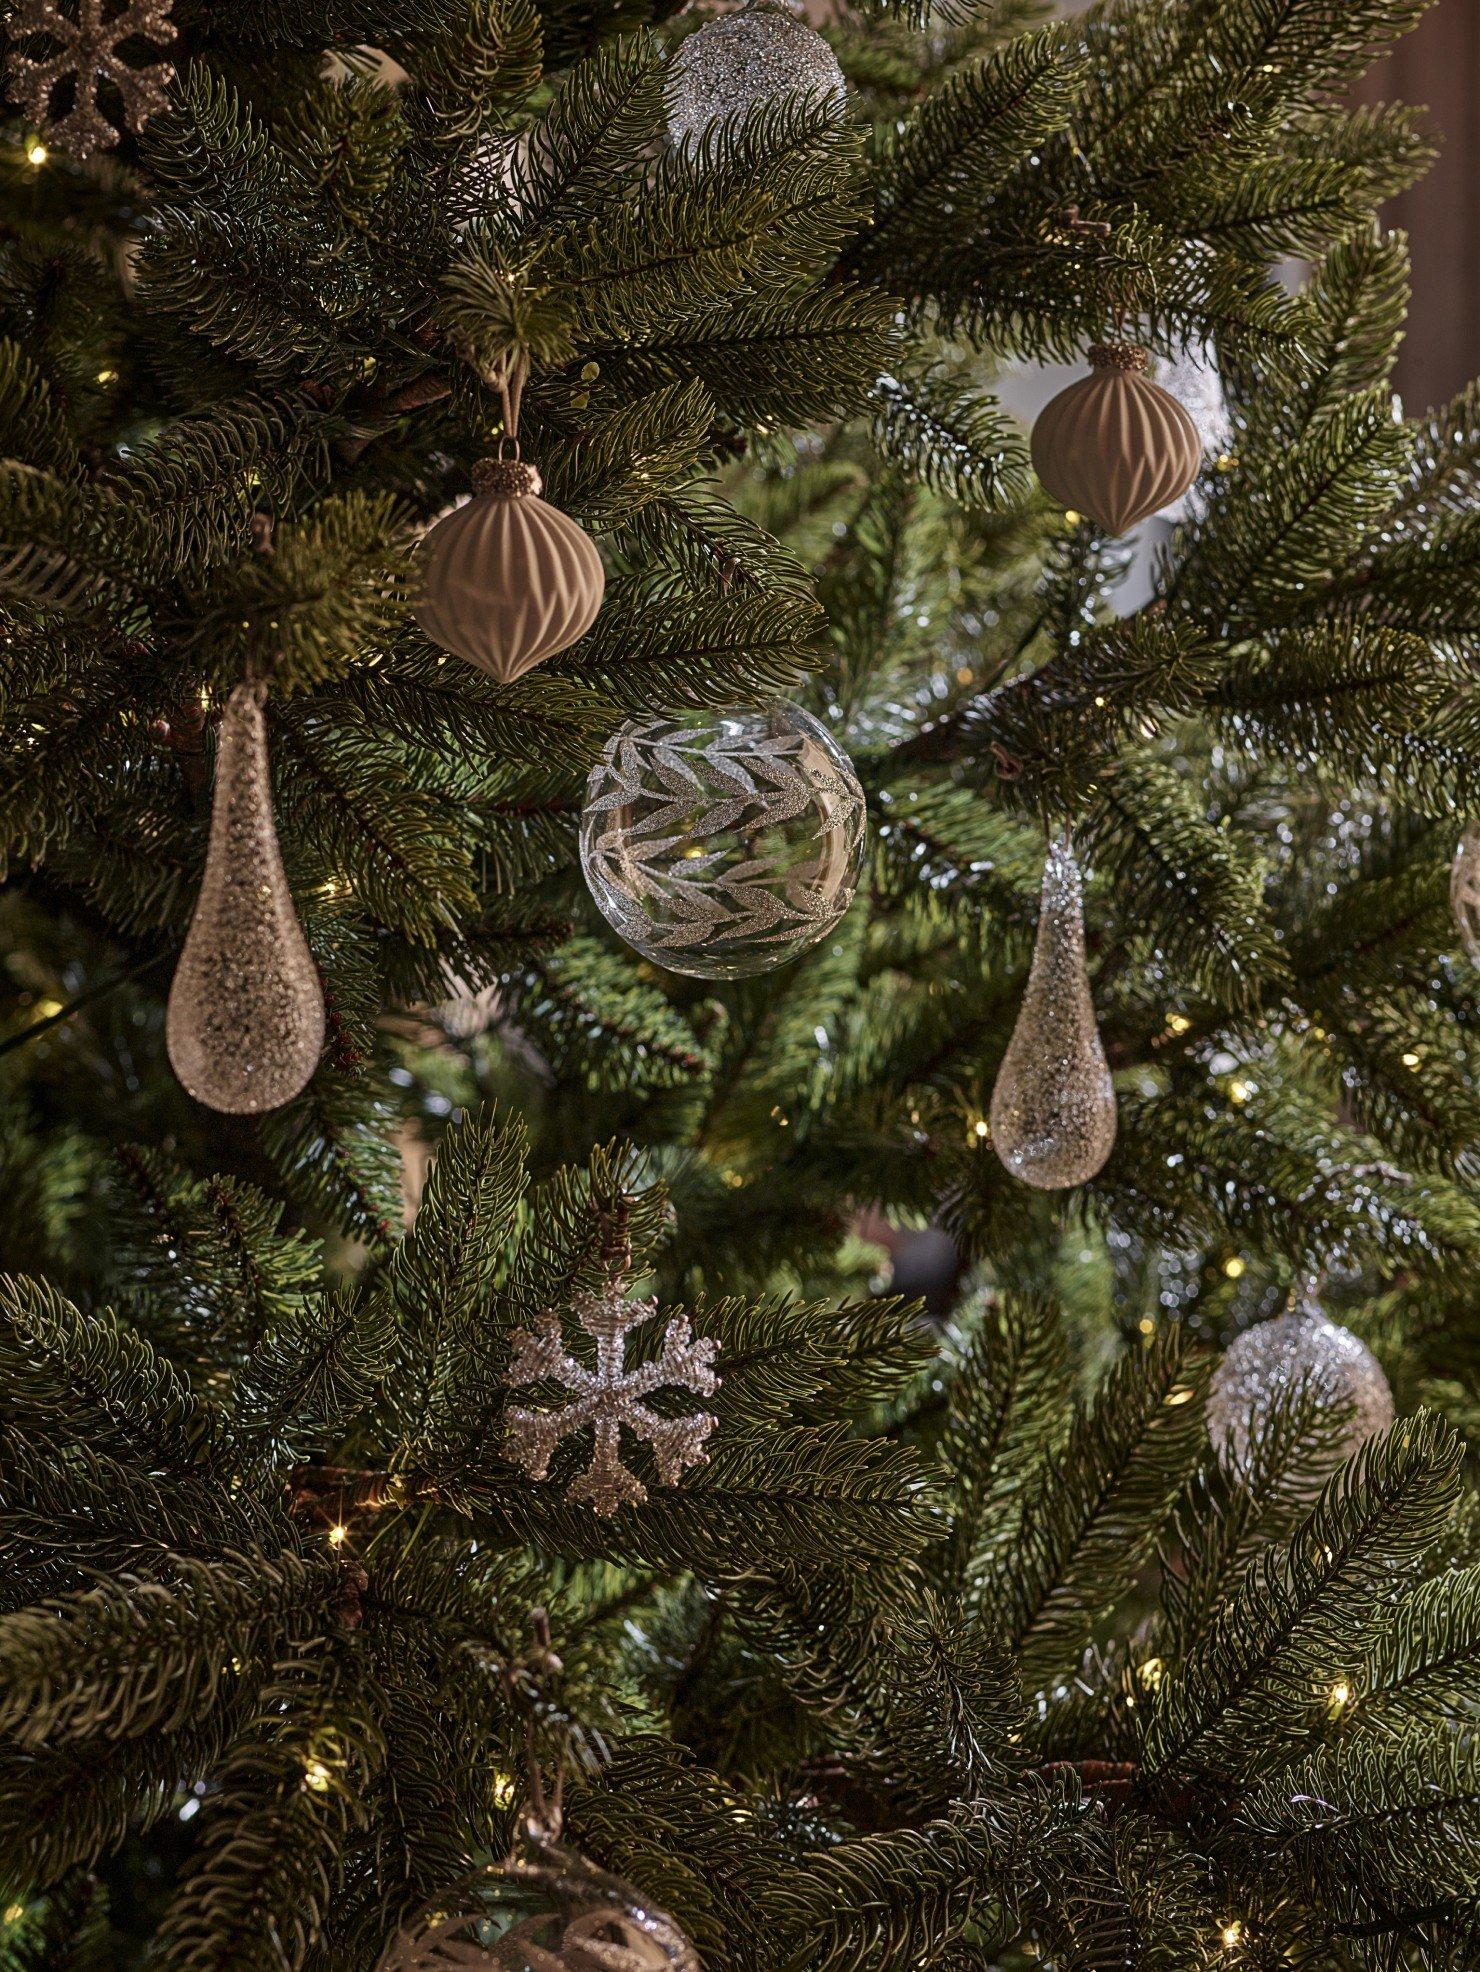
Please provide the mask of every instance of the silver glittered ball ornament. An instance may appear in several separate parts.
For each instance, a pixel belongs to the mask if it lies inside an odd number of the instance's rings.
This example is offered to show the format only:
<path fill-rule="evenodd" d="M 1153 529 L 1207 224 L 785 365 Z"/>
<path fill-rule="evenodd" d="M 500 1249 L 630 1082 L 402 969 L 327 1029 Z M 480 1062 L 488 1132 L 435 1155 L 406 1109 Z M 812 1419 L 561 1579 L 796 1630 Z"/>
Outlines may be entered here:
<path fill-rule="evenodd" d="M 818 720 L 794 705 L 777 702 L 763 709 L 680 712 L 626 724 L 611 738 L 589 778 L 579 837 L 582 866 L 593 900 L 617 933 L 638 951 L 670 971 L 711 979 L 735 978 L 772 970 L 818 942 L 838 923 L 854 896 L 864 854 L 865 801 L 847 754 Z"/>
<path fill-rule="evenodd" d="M 1393 1395 L 1378 1361 L 1360 1339 L 1325 1316 L 1313 1303 L 1307 1302 L 1284 1315 L 1249 1328 L 1230 1345 L 1212 1379 L 1207 1412 L 1211 1441 L 1224 1463 L 1237 1469 L 1248 1465 L 1252 1447 L 1278 1404 L 1305 1387 L 1315 1396 L 1348 1412 L 1346 1423 L 1333 1449 L 1333 1462 L 1342 1461 L 1395 1421 Z"/>
<path fill-rule="evenodd" d="M 769 0 L 755 0 L 738 12 L 710 21 L 682 41 L 671 64 L 665 94 L 669 134 L 677 145 L 694 143 L 724 117 L 779 98 L 817 99 L 840 109 L 847 97 L 843 73 L 828 43 L 784 6 Z"/>
<path fill-rule="evenodd" d="M 470 1872 L 444 1890 L 390 1941 L 377 1972 L 701 1972 L 697 1951 L 676 1921 L 629 1883 L 592 1865 L 585 1857 L 531 1820 L 526 1823 L 513 1854 L 504 1862 Z"/>

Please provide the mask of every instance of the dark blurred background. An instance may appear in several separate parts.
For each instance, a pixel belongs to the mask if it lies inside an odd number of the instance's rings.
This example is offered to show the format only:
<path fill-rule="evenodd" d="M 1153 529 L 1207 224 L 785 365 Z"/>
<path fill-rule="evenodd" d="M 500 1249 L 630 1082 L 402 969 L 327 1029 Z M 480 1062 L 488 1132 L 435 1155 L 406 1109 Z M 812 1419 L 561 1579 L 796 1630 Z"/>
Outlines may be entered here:
<path fill-rule="evenodd" d="M 1386 216 L 1409 235 L 1413 269 L 1413 297 L 1407 335 L 1398 364 L 1397 386 L 1410 416 L 1445 401 L 1480 372 L 1480 0 L 1438 0 L 1438 4 L 1365 80 L 1360 91 L 1362 101 L 1402 100 L 1427 106 L 1442 147 L 1439 162 L 1419 185 L 1392 203 Z"/>

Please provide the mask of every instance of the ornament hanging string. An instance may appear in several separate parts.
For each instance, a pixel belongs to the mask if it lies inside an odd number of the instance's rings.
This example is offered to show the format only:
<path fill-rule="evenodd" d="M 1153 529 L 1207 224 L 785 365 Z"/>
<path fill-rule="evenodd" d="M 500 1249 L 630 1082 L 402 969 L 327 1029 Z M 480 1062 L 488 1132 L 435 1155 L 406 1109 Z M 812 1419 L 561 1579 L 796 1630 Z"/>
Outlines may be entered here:
<path fill-rule="evenodd" d="M 526 1818 L 543 1840 L 557 1841 L 562 1829 L 564 1780 L 570 1736 L 569 1721 L 562 1715 L 553 1784 L 547 1789 L 539 1755 L 538 1730 L 539 1715 L 554 1709 L 553 1689 L 564 1665 L 552 1646 L 547 1611 L 538 1607 L 530 1613 L 531 1645 L 522 1655 L 507 1662 L 501 1675 L 510 1707 L 522 1715 L 525 1747 Z"/>
<path fill-rule="evenodd" d="M 527 355 L 521 350 L 506 356 L 492 373 L 491 380 L 499 395 L 502 408 L 503 430 L 498 439 L 498 458 L 504 459 L 506 443 L 511 449 L 511 456 L 516 460 L 520 458 L 519 422 L 522 394 L 529 367 Z"/>

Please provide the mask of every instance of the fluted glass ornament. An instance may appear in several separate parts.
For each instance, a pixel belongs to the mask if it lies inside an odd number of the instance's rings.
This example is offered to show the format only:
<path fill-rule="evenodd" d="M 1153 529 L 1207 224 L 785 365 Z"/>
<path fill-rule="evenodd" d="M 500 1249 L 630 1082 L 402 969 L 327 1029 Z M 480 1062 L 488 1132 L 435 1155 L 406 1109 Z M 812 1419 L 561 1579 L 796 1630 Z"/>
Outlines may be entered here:
<path fill-rule="evenodd" d="M 575 1850 L 527 1822 L 515 1852 L 506 1862 L 471 1872 L 443 1891 L 391 1940 L 377 1972 L 701 1972 L 695 1947 L 674 1919 L 626 1881 L 596 1868 Z"/>
<path fill-rule="evenodd" d="M 1212 1379 L 1207 1411 L 1211 1440 L 1222 1461 L 1236 1469 L 1248 1465 L 1252 1444 L 1263 1431 L 1276 1405 L 1303 1385 L 1330 1404 L 1348 1406 L 1347 1422 L 1331 1450 L 1332 1463 L 1339 1463 L 1394 1422 L 1395 1410 L 1391 1389 L 1379 1363 L 1360 1339 L 1331 1320 L 1309 1299 L 1290 1312 L 1247 1329 L 1229 1346 Z"/>
<path fill-rule="evenodd" d="M 591 895 L 610 924 L 636 950 L 671 971 L 702 978 L 734 978 L 772 970 L 819 941 L 840 919 L 854 896 L 864 853 L 865 798 L 847 755 L 816 718 L 794 706 L 779 701 L 767 708 L 677 713 L 624 725 L 609 742 L 589 778 L 580 832 L 581 861 Z"/>
<path fill-rule="evenodd" d="M 1475 965 L 1480 966 L 1480 823 L 1470 823 L 1462 836 L 1452 865 L 1450 891 L 1452 908 L 1462 943 L 1468 956 Z"/>
<path fill-rule="evenodd" d="M 542 499 L 540 474 L 528 461 L 489 459 L 473 467 L 474 496 L 433 525 L 423 543 L 423 599 L 414 614 L 428 638 L 501 682 L 510 681 L 577 641 L 595 622 L 604 594 L 604 568 L 595 545 L 575 521 Z"/>
<path fill-rule="evenodd" d="M 228 699 L 221 721 L 209 844 L 201 890 L 172 984 L 166 1022 L 167 1049 L 173 1069 L 191 1097 L 222 1113 L 250 1114 L 272 1110 L 297 1096 L 311 1078 L 323 1047 L 326 1016 L 319 976 L 297 918 L 284 870 L 272 810 L 264 712 L 265 686 L 240 683 Z"/>
<path fill-rule="evenodd" d="M 1033 465 L 1045 490 L 1065 507 L 1086 514 L 1111 533 L 1120 534 L 1179 499 L 1194 482 L 1202 463 L 1202 443 L 1192 418 L 1180 403 L 1146 375 L 1147 351 L 1132 343 L 1115 340 L 1090 348 L 1091 375 L 1071 385 L 1048 402 L 1035 423 L 1029 443 Z"/>
<path fill-rule="evenodd" d="M 829 44 L 789 9 L 770 0 L 760 0 L 735 13 L 709 21 L 681 42 L 670 68 L 665 97 L 669 133 L 676 144 L 693 144 L 725 116 L 780 97 L 815 98 L 840 108 L 846 99 L 845 77 Z"/>
<path fill-rule="evenodd" d="M 1042 884 L 1035 949 L 1019 1015 L 993 1090 L 990 1121 L 993 1146 L 1010 1173 L 1039 1189 L 1062 1189 L 1085 1183 L 1099 1171 L 1110 1154 L 1116 1136 L 1116 1106 L 1111 1076 L 1096 1022 L 1087 967 L 1080 869 L 1066 837 L 1050 843 Z"/>

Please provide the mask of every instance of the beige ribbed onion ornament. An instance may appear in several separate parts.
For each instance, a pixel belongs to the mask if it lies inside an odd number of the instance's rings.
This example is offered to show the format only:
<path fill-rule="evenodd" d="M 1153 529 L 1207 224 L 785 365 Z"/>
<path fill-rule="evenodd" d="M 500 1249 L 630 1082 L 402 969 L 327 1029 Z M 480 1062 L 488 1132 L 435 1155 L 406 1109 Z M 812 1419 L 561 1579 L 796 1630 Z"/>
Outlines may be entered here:
<path fill-rule="evenodd" d="M 1117 1119 L 1112 1079 L 1096 1022 L 1087 968 L 1080 870 L 1066 836 L 1050 843 L 1042 884 L 1039 921 L 1030 973 L 1017 1020 L 994 1087 L 990 1115 L 991 1137 L 998 1156 L 1014 1176 L 1037 1189 L 1062 1189 L 1088 1182 L 1104 1164 L 1115 1142 Z"/>
<path fill-rule="evenodd" d="M 1470 823 L 1462 836 L 1451 869 L 1451 902 L 1457 926 L 1465 951 L 1473 963 L 1480 967 L 1480 823 Z"/>
<path fill-rule="evenodd" d="M 506 683 L 573 643 L 588 630 L 599 612 L 604 590 L 604 568 L 594 543 L 574 521 L 540 497 L 542 483 L 537 469 L 523 460 L 488 458 L 473 467 L 474 497 L 433 525 L 424 542 L 423 595 L 415 617 L 430 640 Z"/>
<path fill-rule="evenodd" d="M 293 1099 L 310 1080 L 324 1046 L 325 1012 L 319 976 L 298 920 L 285 874 L 272 812 L 262 683 L 242 683 L 232 691 L 221 719 L 210 835 L 202 886 L 171 988 L 166 1021 L 167 1050 L 176 1075 L 192 1097 L 219 1112 L 249 1115 L 271 1110 Z"/>
<path fill-rule="evenodd" d="M 1090 349 L 1091 374 L 1055 396 L 1040 413 L 1031 435 L 1031 460 L 1045 490 L 1064 506 L 1087 515 L 1112 534 L 1123 534 L 1142 520 L 1182 498 L 1196 478 L 1202 464 L 1202 444 L 1196 424 L 1181 402 L 1147 376 L 1147 352 L 1136 344 L 1113 339 Z"/>

